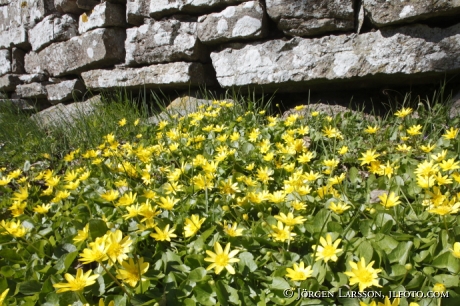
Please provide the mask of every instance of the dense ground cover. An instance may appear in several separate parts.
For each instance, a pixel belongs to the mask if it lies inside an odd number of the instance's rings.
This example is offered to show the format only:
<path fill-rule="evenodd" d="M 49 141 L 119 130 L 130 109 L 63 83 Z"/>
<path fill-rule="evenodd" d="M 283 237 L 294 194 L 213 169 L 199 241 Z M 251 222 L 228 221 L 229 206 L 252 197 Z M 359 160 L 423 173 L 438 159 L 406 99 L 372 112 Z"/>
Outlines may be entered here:
<path fill-rule="evenodd" d="M 2 157 L 11 156 L 0 165 L 0 271 L 0 301 L 7 305 L 331 305 L 456 305 L 460 300 L 460 162 L 459 119 L 447 121 L 442 106 L 420 105 L 416 112 L 405 106 L 386 118 L 372 120 L 350 113 L 330 117 L 325 113 L 303 111 L 303 105 L 296 108 L 299 112 L 283 118 L 267 114 L 267 110 L 227 101 L 214 101 L 186 117 L 162 121 L 157 125 L 144 125 L 135 112 L 120 112 L 127 117 L 107 122 L 89 118 L 81 129 L 85 137 L 98 126 L 102 137 L 91 136 L 91 142 L 80 145 L 65 135 L 67 147 L 53 143 L 11 147 L 12 138 L 3 141 Z M 21 158 L 14 159 L 11 151 L 21 148 L 45 148 L 54 152 L 34 152 L 31 159 L 18 168 Z"/>

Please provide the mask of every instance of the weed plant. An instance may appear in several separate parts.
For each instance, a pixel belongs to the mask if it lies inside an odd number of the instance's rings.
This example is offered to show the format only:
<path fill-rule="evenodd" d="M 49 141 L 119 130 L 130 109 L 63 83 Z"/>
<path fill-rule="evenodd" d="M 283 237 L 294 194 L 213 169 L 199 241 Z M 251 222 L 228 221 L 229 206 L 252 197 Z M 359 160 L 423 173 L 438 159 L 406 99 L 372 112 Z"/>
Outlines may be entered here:
<path fill-rule="evenodd" d="M 458 305 L 460 298 L 460 163 L 459 118 L 448 121 L 446 106 L 419 101 L 417 108 L 405 105 L 384 118 L 370 118 L 358 113 L 339 114 L 334 117 L 298 105 L 296 113 L 283 117 L 268 113 L 267 103 L 215 100 L 184 117 L 174 114 L 154 125 L 145 124 L 146 112 L 138 112 L 129 100 L 119 98 L 62 130 L 41 128 L 21 114 L 1 116 L 0 226 L 0 304 L 9 305 L 383 305 Z"/>

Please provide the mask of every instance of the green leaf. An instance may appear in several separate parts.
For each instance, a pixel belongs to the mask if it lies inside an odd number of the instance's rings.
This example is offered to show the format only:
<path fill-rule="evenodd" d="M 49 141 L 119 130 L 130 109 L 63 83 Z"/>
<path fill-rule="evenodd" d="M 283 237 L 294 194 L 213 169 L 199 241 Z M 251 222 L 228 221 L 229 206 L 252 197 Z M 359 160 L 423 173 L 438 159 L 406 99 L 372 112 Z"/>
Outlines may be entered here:
<path fill-rule="evenodd" d="M 452 255 L 450 251 L 447 251 L 443 253 L 434 258 L 432 264 L 434 267 L 442 269 L 447 269 L 449 272 L 454 273 L 458 273 L 460 270 L 460 264 L 459 260 Z"/>
<path fill-rule="evenodd" d="M 352 167 L 349 171 L 348 173 L 350 181 L 353 184 L 355 184 L 358 178 L 359 172 L 357 168 L 356 167 Z"/>
<path fill-rule="evenodd" d="M 77 251 L 75 251 L 64 255 L 59 258 L 54 267 L 57 271 L 58 274 L 67 272 L 68 269 L 74 261 L 78 255 L 80 253 Z"/>
<path fill-rule="evenodd" d="M 368 263 L 371 261 L 373 254 L 373 249 L 370 243 L 366 241 L 364 241 L 358 246 L 357 250 L 357 254 L 361 257 L 365 257 L 364 258 L 367 264 Z"/>
<path fill-rule="evenodd" d="M 244 253 L 240 253 L 238 257 L 240 260 L 238 264 L 240 266 L 240 270 L 241 272 L 244 268 L 244 266 L 248 267 L 248 268 L 250 272 L 254 272 L 258 268 L 256 263 L 254 260 L 254 255 L 253 257 L 252 253 L 246 252 L 242 252 Z"/>
<path fill-rule="evenodd" d="M 405 242 L 400 242 L 396 248 L 389 255 L 388 253 L 388 258 L 390 261 L 390 263 L 398 263 L 402 265 L 406 264 L 409 255 L 411 254 L 410 251 L 413 245 L 413 241 L 409 241 Z"/>
<path fill-rule="evenodd" d="M 27 295 L 32 295 L 41 291 L 42 287 L 42 284 L 39 282 L 35 280 L 30 280 L 32 281 L 27 281 L 19 284 L 19 290 L 22 294 Z"/>
<path fill-rule="evenodd" d="M 213 297 L 215 293 L 214 293 L 212 288 L 211 287 L 208 283 L 202 283 L 193 288 L 194 293 L 198 303 L 201 305 L 205 305 L 214 306 L 216 303 L 216 299 Z"/>
<path fill-rule="evenodd" d="M 228 293 L 224 283 L 220 280 L 216 282 L 215 286 L 217 297 L 218 300 L 221 305 L 226 306 L 228 305 L 228 301 L 229 293 Z"/>
<path fill-rule="evenodd" d="M 433 277 L 439 283 L 440 283 L 444 284 L 447 288 L 451 288 L 458 287 L 460 281 L 458 276 L 451 275 L 445 274 L 439 274 Z"/>
<path fill-rule="evenodd" d="M 270 289 L 275 290 L 282 290 L 290 288 L 290 286 L 288 282 L 283 278 L 279 277 L 274 277 L 271 284 L 270 285 Z"/>
<path fill-rule="evenodd" d="M 108 229 L 107 225 L 105 224 L 107 223 L 102 220 L 98 219 L 93 219 L 89 220 L 89 234 L 91 238 L 93 241 L 97 239 L 95 238 L 101 237 L 107 233 Z"/>
<path fill-rule="evenodd" d="M 189 273 L 188 278 L 190 281 L 197 282 L 203 281 L 207 273 L 206 269 L 202 267 L 200 267 L 193 270 Z"/>

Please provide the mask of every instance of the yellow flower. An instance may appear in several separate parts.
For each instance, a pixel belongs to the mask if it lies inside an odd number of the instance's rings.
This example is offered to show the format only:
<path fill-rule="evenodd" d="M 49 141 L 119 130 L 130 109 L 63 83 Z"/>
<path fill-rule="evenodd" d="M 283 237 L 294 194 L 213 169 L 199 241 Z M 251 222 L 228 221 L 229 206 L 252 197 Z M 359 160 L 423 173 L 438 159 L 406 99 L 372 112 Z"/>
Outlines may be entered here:
<path fill-rule="evenodd" d="M 399 201 L 399 196 L 396 196 L 394 192 L 390 192 L 390 194 L 385 193 L 379 196 L 380 201 L 381 199 L 381 203 L 385 208 L 389 208 L 397 205 L 401 203 L 401 201 Z"/>
<path fill-rule="evenodd" d="M 362 160 L 361 165 L 369 164 L 374 161 L 377 161 L 376 157 L 381 156 L 374 151 L 376 150 L 368 150 L 364 153 L 361 153 L 362 157 L 360 158 L 358 158 L 358 160 Z"/>
<path fill-rule="evenodd" d="M 235 221 L 232 225 L 226 223 L 228 222 L 224 220 L 223 229 L 225 233 L 229 236 L 233 237 L 242 236 L 243 231 L 244 230 L 240 228 L 236 228 L 239 226 L 238 225 Z"/>
<path fill-rule="evenodd" d="M 443 136 L 444 138 L 448 140 L 451 139 L 456 139 L 459 129 L 454 129 L 452 126 L 450 129 L 446 131 L 446 132 Z"/>
<path fill-rule="evenodd" d="M 78 230 L 78 234 L 73 239 L 74 243 L 75 241 L 76 243 L 85 241 L 88 238 L 89 234 L 89 222 L 82 230 Z"/>
<path fill-rule="evenodd" d="M 339 154 L 341 155 L 345 155 L 348 151 L 348 147 L 346 146 L 342 146 L 338 151 Z"/>
<path fill-rule="evenodd" d="M 291 212 L 289 212 L 287 216 L 283 213 L 278 214 L 280 215 L 275 215 L 274 218 L 282 222 L 286 225 L 291 226 L 298 224 L 303 224 L 306 219 L 301 217 L 301 216 L 294 217 L 293 213 Z"/>
<path fill-rule="evenodd" d="M 367 126 L 367 128 L 363 131 L 369 134 L 375 134 L 379 129 L 379 128 L 377 125 L 373 127 L 371 126 Z"/>
<path fill-rule="evenodd" d="M 444 284 L 440 283 L 436 283 L 435 285 L 434 283 L 433 290 L 435 292 L 446 292 L 446 288 Z"/>
<path fill-rule="evenodd" d="M 406 131 L 409 135 L 413 136 L 422 134 L 421 130 L 422 128 L 422 126 L 420 125 L 414 125 L 412 126 L 408 129 Z"/>
<path fill-rule="evenodd" d="M 23 170 L 18 169 L 16 170 L 15 170 L 9 173 L 8 176 L 9 177 L 13 179 L 15 179 L 19 177 L 21 175 L 22 171 Z"/>
<path fill-rule="evenodd" d="M 210 257 L 205 258 L 204 261 L 212 263 L 205 269 L 208 270 L 214 269 L 216 274 L 220 274 L 220 273 L 224 268 L 231 274 L 235 274 L 235 271 L 231 264 L 232 263 L 240 262 L 238 258 L 234 258 L 239 252 L 239 250 L 232 250 L 230 253 L 230 243 L 227 244 L 224 250 L 222 247 L 216 240 L 214 247 L 215 253 L 209 250 L 206 250 L 206 254 Z"/>
<path fill-rule="evenodd" d="M 149 267 L 149 263 L 145 262 L 143 257 L 141 257 L 136 264 L 131 257 L 128 262 L 123 262 L 122 265 L 123 269 L 119 269 L 116 277 L 120 279 L 132 287 L 135 287 L 137 283 L 141 280 L 141 276 L 146 273 Z"/>
<path fill-rule="evenodd" d="M 448 171 L 458 169 L 460 168 L 459 161 L 455 162 L 455 158 L 452 158 L 448 160 L 443 160 L 440 164 L 441 169 L 444 171 Z"/>
<path fill-rule="evenodd" d="M 175 233 L 174 235 L 175 228 L 169 230 L 170 226 L 169 224 L 165 226 L 164 230 L 159 229 L 161 228 L 156 227 L 154 228 L 156 232 L 157 233 L 151 233 L 150 236 L 156 240 L 159 241 L 171 241 L 171 238 L 174 238 L 178 236 Z"/>
<path fill-rule="evenodd" d="M 399 306 L 400 302 L 400 298 L 395 298 L 392 303 L 387 296 L 385 296 L 384 303 L 378 302 L 378 306 Z"/>
<path fill-rule="evenodd" d="M 355 284 L 359 284 L 359 291 L 363 291 L 367 288 L 372 286 L 381 287 L 378 283 L 378 273 L 382 271 L 381 269 L 377 269 L 371 268 L 375 261 L 372 261 L 366 266 L 364 257 L 362 257 L 358 263 L 351 261 L 349 263 L 351 267 L 351 271 L 343 272 L 350 277 L 349 281 L 351 286 Z"/>
<path fill-rule="evenodd" d="M 130 194 L 126 193 L 118 200 L 117 205 L 118 206 L 122 205 L 123 206 L 131 205 L 132 204 L 136 201 L 137 195 L 137 193 L 136 192 L 133 196 L 132 192 L 130 192 L 128 193 Z"/>
<path fill-rule="evenodd" d="M 341 239 L 338 239 L 333 242 L 332 243 L 332 238 L 330 234 L 327 234 L 325 239 L 321 236 L 319 241 L 321 245 L 313 245 L 312 247 L 313 249 L 316 253 L 316 261 L 320 260 L 321 258 L 326 263 L 330 260 L 335 262 L 338 260 L 337 253 L 341 252 L 343 250 L 338 248 L 339 243 L 340 245 Z"/>
<path fill-rule="evenodd" d="M 67 273 L 64 276 L 68 283 L 59 283 L 52 285 L 57 289 L 57 293 L 60 293 L 70 291 L 81 291 L 86 287 L 94 284 L 99 276 L 97 273 L 91 276 L 92 270 L 86 271 L 88 272 L 83 273 L 83 269 L 77 269 L 76 277 L 73 277 L 71 274 Z"/>
<path fill-rule="evenodd" d="M 11 235 L 18 238 L 25 236 L 27 232 L 26 228 L 24 228 L 19 220 L 15 222 L 13 221 L 6 222 L 5 220 L 2 220 L 0 224 L 1 224 L 0 229 L 1 234 L 4 235 L 10 234 Z M 3 233 L 3 230 L 6 230 L 6 233 Z"/>
<path fill-rule="evenodd" d="M 424 146 L 426 145 L 421 145 L 420 148 L 423 152 L 428 153 L 432 151 L 436 146 L 437 145 L 433 145 L 429 146 L 431 145 Z"/>
<path fill-rule="evenodd" d="M 457 258 L 460 258 L 460 242 L 455 242 L 453 248 L 454 249 L 449 249 L 452 253 L 453 256 Z"/>
<path fill-rule="evenodd" d="M 200 219 L 199 215 L 192 214 L 191 218 L 186 218 L 185 221 L 184 234 L 185 238 L 194 236 L 199 230 L 201 226 L 206 219 L 207 218 L 202 218 Z"/>
<path fill-rule="evenodd" d="M 81 254 L 80 255 L 80 261 L 84 264 L 88 264 L 92 262 L 101 262 L 107 260 L 108 260 L 107 253 L 108 250 L 110 245 L 107 244 L 106 241 L 105 237 L 100 237 L 96 239 L 96 241 L 89 244 L 90 248 L 85 248 Z"/>
<path fill-rule="evenodd" d="M 295 262 L 293 265 L 293 270 L 292 268 L 288 268 L 286 269 L 287 273 L 286 276 L 290 278 L 291 280 L 296 281 L 302 281 L 312 276 L 313 272 L 312 267 L 310 266 L 305 267 L 305 266 L 304 262 L 300 262 L 298 266 Z"/>
<path fill-rule="evenodd" d="M 351 206 L 348 205 L 342 202 L 337 203 L 333 202 L 331 204 L 330 202 L 329 209 L 331 210 L 337 214 L 340 215 L 350 208 Z"/>
<path fill-rule="evenodd" d="M 166 210 L 173 210 L 174 206 L 178 201 L 179 203 L 179 199 L 173 198 L 175 197 L 171 197 L 167 196 L 169 197 L 160 197 L 160 203 L 157 204 L 162 208 Z"/>
<path fill-rule="evenodd" d="M 25 201 L 28 197 L 28 191 L 27 187 L 19 187 L 19 191 L 14 193 L 12 199 L 18 201 Z"/>
<path fill-rule="evenodd" d="M 117 260 L 121 265 L 128 257 L 127 253 L 129 253 L 132 242 L 131 238 L 128 236 L 123 237 L 122 233 L 119 229 L 114 232 L 109 231 L 107 234 L 107 242 L 109 246 L 107 253 L 108 256 L 114 264 Z"/>
<path fill-rule="evenodd" d="M 0 178 L 0 186 L 4 186 L 10 183 L 12 179 L 10 176 L 8 176 Z"/>
<path fill-rule="evenodd" d="M 123 127 L 125 124 L 126 126 L 127 120 L 124 118 L 122 119 L 118 122 L 119 126 Z"/>
<path fill-rule="evenodd" d="M 256 175 L 259 181 L 265 184 L 267 184 L 269 180 L 273 180 L 273 178 L 269 176 L 273 175 L 274 171 L 271 169 L 267 167 L 264 168 L 259 168 Z"/>
<path fill-rule="evenodd" d="M 4 301 L 5 301 L 7 295 L 9 291 L 9 288 L 5 289 L 7 290 L 4 290 L 0 296 L 0 306 L 2 306 Z"/>
<path fill-rule="evenodd" d="M 412 113 L 413 109 L 411 108 L 402 108 L 402 109 L 396 112 L 395 115 L 396 116 L 400 118 L 403 118 Z"/>
<path fill-rule="evenodd" d="M 279 241 L 283 242 L 287 240 L 294 240 L 295 233 L 291 233 L 291 227 L 287 225 L 283 227 L 283 223 L 281 221 L 277 221 L 277 226 L 272 225 L 271 227 L 273 231 L 273 233 L 269 234 L 275 241 Z"/>
<path fill-rule="evenodd" d="M 40 214 L 44 214 L 48 213 L 49 209 L 51 208 L 51 204 L 41 204 L 43 205 L 38 205 L 32 210 L 35 212 Z"/>

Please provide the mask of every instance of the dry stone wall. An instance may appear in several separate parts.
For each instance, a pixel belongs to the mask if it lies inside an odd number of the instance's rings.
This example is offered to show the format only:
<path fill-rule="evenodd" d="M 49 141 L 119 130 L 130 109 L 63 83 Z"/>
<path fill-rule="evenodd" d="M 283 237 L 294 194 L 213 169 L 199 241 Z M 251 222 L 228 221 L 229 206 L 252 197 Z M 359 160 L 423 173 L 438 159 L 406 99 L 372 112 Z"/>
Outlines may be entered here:
<path fill-rule="evenodd" d="M 43 106 L 69 101 L 89 90 L 93 91 L 122 87 L 136 90 L 143 88 L 171 90 L 181 90 L 205 85 L 209 88 L 250 87 L 267 91 L 307 91 L 316 87 L 334 88 L 343 83 L 349 88 L 370 84 L 380 86 L 393 82 L 410 84 L 432 82 L 460 72 L 460 0 L 427 1 L 423 0 L 194 0 L 108 0 L 101 2 L 94 0 L 0 0 L 0 97 L 20 101 L 40 102 Z"/>

